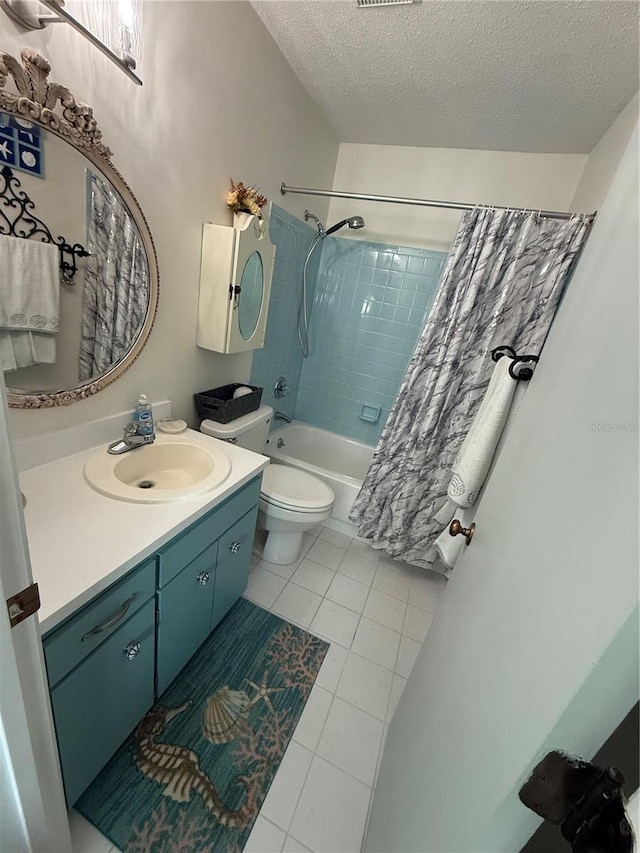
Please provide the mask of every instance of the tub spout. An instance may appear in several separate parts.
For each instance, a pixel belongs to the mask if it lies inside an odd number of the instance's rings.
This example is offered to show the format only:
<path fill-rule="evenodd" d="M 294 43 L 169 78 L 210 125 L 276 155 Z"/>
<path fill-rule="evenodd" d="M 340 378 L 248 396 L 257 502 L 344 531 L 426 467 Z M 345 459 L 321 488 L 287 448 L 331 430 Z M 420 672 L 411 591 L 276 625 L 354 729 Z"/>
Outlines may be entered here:
<path fill-rule="evenodd" d="M 293 423 L 292 422 L 292 419 L 288 416 L 280 411 L 276 411 L 273 417 L 277 420 L 281 420 L 289 424 Z"/>

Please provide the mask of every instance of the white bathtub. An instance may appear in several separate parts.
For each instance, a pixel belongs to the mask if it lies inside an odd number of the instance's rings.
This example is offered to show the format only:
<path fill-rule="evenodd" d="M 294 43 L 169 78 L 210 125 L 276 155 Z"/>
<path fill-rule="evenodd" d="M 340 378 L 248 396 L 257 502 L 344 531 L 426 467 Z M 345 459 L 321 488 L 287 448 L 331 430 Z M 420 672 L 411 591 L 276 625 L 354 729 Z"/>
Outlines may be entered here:
<path fill-rule="evenodd" d="M 335 496 L 333 515 L 326 525 L 355 537 L 356 527 L 348 521 L 348 516 L 372 459 L 374 448 L 328 431 L 295 421 L 270 433 L 266 454 L 275 461 L 308 471 L 320 477 L 333 489 Z M 278 447 L 279 442 L 285 443 Z"/>

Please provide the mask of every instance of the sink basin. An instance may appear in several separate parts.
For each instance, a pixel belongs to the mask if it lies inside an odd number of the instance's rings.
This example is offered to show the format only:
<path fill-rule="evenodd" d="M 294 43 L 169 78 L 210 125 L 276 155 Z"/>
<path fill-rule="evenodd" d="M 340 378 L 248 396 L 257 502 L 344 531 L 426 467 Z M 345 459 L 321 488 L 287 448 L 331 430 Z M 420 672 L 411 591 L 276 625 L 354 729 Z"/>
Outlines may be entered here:
<path fill-rule="evenodd" d="M 212 442 L 210 446 L 205 446 L 198 441 L 191 441 L 183 436 L 167 436 L 158 437 L 153 444 L 140 447 L 121 455 L 110 455 L 104 448 L 91 456 L 86 462 L 84 471 L 85 477 L 90 486 L 100 493 L 118 500 L 141 503 L 162 503 L 182 500 L 203 494 L 221 485 L 230 473 L 231 463 L 226 453 Z"/>

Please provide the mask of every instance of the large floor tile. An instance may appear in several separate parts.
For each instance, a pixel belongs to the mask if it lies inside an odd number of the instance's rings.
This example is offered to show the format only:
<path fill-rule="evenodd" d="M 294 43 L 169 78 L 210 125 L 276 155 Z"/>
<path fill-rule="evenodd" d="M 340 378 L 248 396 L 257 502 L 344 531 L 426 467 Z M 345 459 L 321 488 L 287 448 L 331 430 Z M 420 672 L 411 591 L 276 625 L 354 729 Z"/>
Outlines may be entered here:
<path fill-rule="evenodd" d="M 376 564 L 376 566 L 382 554 L 382 552 L 371 547 L 368 543 L 355 539 L 351 541 L 349 548 L 349 553 L 353 556 L 360 557 Z"/>
<path fill-rule="evenodd" d="M 340 533 L 324 526 L 318 538 L 322 541 L 326 541 L 330 543 L 346 550 L 349 546 L 351 544 L 352 538 L 346 534 Z"/>
<path fill-rule="evenodd" d="M 364 616 L 389 628 L 400 633 L 404 625 L 406 606 L 405 602 L 374 588 L 370 592 L 363 611 Z"/>
<path fill-rule="evenodd" d="M 244 596 L 257 604 L 270 609 L 287 583 L 286 579 L 278 576 L 258 565 L 250 574 L 247 587 Z"/>
<path fill-rule="evenodd" d="M 386 718 L 388 723 L 390 723 L 396 710 L 401 697 L 407 682 L 407 679 L 395 673 L 393 677 L 393 681 Z"/>
<path fill-rule="evenodd" d="M 385 720 L 393 678 L 393 672 L 353 652 L 349 652 L 336 693 L 336 695 L 381 720 Z"/>
<path fill-rule="evenodd" d="M 334 642 L 331 643 L 317 676 L 315 684 L 332 693 L 336 691 L 348 654 L 348 649 Z"/>
<path fill-rule="evenodd" d="M 301 556 L 303 557 L 307 555 L 310 549 L 316 540 L 315 536 L 308 532 L 303 533 L 303 541 L 301 551 Z"/>
<path fill-rule="evenodd" d="M 348 648 L 351 644 L 360 618 L 359 614 L 324 598 L 312 622 L 310 628 L 312 632 L 316 632 L 330 641 L 337 643 Z"/>
<path fill-rule="evenodd" d="M 337 569 L 347 550 L 317 538 L 314 542 L 306 556 L 310 559 L 333 570 Z"/>
<path fill-rule="evenodd" d="M 409 604 L 406 613 L 402 633 L 407 636 L 416 641 L 422 643 L 427 635 L 427 632 L 433 618 L 433 614 Z"/>
<path fill-rule="evenodd" d="M 370 788 L 316 755 L 313 761 L 291 825 L 290 834 L 316 853 L 360 853 L 370 797 Z"/>
<path fill-rule="evenodd" d="M 290 824 L 313 757 L 313 752 L 296 742 L 292 740 L 288 746 L 266 798 L 262 806 L 260 814 L 267 818 L 286 832 Z"/>
<path fill-rule="evenodd" d="M 345 575 L 337 573 L 333 579 L 326 593 L 326 598 L 358 613 L 362 612 L 369 593 L 369 586 L 361 583 Z"/>
<path fill-rule="evenodd" d="M 282 565 L 273 563 L 263 560 L 261 560 L 258 565 L 279 576 L 289 580 L 295 572 L 300 562 L 300 559 L 291 564 Z"/>
<path fill-rule="evenodd" d="M 322 596 L 325 595 L 335 575 L 335 571 L 309 559 L 305 558 L 299 564 L 291 578 L 293 582 Z"/>
<path fill-rule="evenodd" d="M 290 581 L 275 601 L 271 611 L 296 624 L 305 628 L 309 626 L 323 600 L 321 596 Z"/>
<path fill-rule="evenodd" d="M 377 563 L 354 554 L 349 549 L 346 553 L 338 568 L 338 572 L 370 586 L 376 573 Z"/>
<path fill-rule="evenodd" d="M 284 832 L 260 814 L 259 814 L 248 839 L 243 849 L 244 853 L 279 853 L 282 851 L 286 836 Z"/>
<path fill-rule="evenodd" d="M 321 687 L 316 683 L 313 687 L 293 735 L 294 740 L 311 750 L 315 751 L 317 747 L 334 695 Z"/>
<path fill-rule="evenodd" d="M 384 727 L 384 723 L 350 704 L 336 697 L 331 707 L 316 753 L 370 787 L 373 784 L 378 754 Z"/>
<path fill-rule="evenodd" d="M 395 667 L 401 636 L 400 634 L 378 623 L 363 617 L 360 622 L 351 647 L 352 651 L 392 671 Z"/>
<path fill-rule="evenodd" d="M 447 580 L 445 576 L 438 573 L 427 570 L 416 568 L 411 582 L 409 596 L 409 603 L 414 606 L 428 611 L 434 614 L 439 604 L 439 601 L 446 587 Z"/>
<path fill-rule="evenodd" d="M 110 853 L 114 846 L 112 842 L 99 832 L 92 824 L 76 811 L 73 809 L 68 813 L 72 847 L 72 853 Z"/>
<path fill-rule="evenodd" d="M 391 562 L 385 560 L 379 562 L 373 582 L 373 587 L 387 594 L 407 602 L 409 594 L 414 568 L 395 561 Z"/>
<path fill-rule="evenodd" d="M 401 639 L 396 668 L 396 673 L 405 678 L 409 677 L 412 669 L 421 647 L 421 644 L 405 636 Z"/>
<path fill-rule="evenodd" d="M 313 853 L 309 848 L 298 841 L 289 834 L 286 838 L 284 845 L 282 849 L 282 853 Z"/>

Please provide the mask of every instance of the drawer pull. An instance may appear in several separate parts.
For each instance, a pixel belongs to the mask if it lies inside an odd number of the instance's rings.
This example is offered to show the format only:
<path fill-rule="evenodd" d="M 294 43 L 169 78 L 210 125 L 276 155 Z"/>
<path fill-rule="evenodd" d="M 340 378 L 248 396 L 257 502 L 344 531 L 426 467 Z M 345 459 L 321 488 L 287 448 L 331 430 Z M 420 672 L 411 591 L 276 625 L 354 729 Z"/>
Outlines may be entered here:
<path fill-rule="evenodd" d="M 241 543 L 237 541 L 232 543 L 229 546 L 229 550 L 234 554 L 238 553 L 240 549 L 241 545 Z"/>
<path fill-rule="evenodd" d="M 140 642 L 130 641 L 124 649 L 123 652 L 127 660 L 133 660 L 138 654 L 140 652 L 141 646 Z"/>
<path fill-rule="evenodd" d="M 81 641 L 83 642 L 91 637 L 99 634 L 117 624 L 125 616 L 129 609 L 131 604 L 137 595 L 133 592 L 124 602 L 117 612 L 105 622 L 100 625 L 96 626 L 82 636 Z"/>
<path fill-rule="evenodd" d="M 197 580 L 200 585 L 203 586 L 207 584 L 210 578 L 210 576 L 209 572 L 203 571 L 197 576 Z"/>

